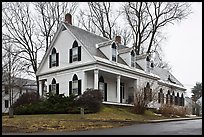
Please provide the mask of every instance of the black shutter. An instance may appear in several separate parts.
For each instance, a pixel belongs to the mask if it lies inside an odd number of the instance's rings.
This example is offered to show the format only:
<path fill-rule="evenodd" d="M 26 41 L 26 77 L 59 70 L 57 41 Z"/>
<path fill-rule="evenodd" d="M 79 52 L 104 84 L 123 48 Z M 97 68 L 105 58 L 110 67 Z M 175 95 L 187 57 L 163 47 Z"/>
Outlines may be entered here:
<path fill-rule="evenodd" d="M 59 83 L 57 83 L 56 86 L 56 94 L 59 95 Z"/>
<path fill-rule="evenodd" d="M 49 55 L 49 68 L 51 68 L 51 64 L 52 58 L 51 60 L 52 55 Z"/>
<path fill-rule="evenodd" d="M 78 47 L 78 61 L 81 61 L 81 47 L 82 46 Z"/>
<path fill-rule="evenodd" d="M 162 102 L 161 101 L 161 95 L 162 94 L 158 93 L 158 103 Z"/>
<path fill-rule="evenodd" d="M 107 101 L 107 83 L 104 83 L 104 87 L 105 85 L 104 90 L 104 101 Z"/>
<path fill-rule="evenodd" d="M 51 92 L 51 85 L 49 85 L 49 92 Z"/>
<path fill-rule="evenodd" d="M 59 66 L 59 53 L 56 53 L 56 66 Z"/>
<path fill-rule="evenodd" d="M 72 49 L 69 49 L 69 63 L 72 63 Z"/>
<path fill-rule="evenodd" d="M 69 81 L 69 95 L 73 94 L 72 93 L 72 81 Z"/>
<path fill-rule="evenodd" d="M 78 95 L 81 95 L 81 80 L 78 80 Z"/>

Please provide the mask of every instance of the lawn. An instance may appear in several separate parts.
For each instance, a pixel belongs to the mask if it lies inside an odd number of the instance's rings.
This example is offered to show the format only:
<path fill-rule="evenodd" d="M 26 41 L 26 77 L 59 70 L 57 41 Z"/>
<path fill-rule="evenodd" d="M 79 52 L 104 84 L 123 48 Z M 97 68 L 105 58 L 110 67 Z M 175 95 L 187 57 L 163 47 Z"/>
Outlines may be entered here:
<path fill-rule="evenodd" d="M 82 118 L 82 114 L 53 114 L 31 115 L 14 115 L 14 118 L 10 118 L 7 116 L 2 116 L 2 132 L 45 132 L 66 131 L 87 130 L 102 128 L 110 128 L 128 125 L 138 123 L 145 122 L 145 120 L 154 119 L 161 119 L 166 117 L 164 117 L 153 115 L 155 114 L 150 111 L 145 111 L 147 112 L 143 115 L 134 114 L 130 112 L 130 108 L 124 107 L 120 107 L 103 105 L 103 106 L 100 112 L 92 114 L 85 114 Z"/>

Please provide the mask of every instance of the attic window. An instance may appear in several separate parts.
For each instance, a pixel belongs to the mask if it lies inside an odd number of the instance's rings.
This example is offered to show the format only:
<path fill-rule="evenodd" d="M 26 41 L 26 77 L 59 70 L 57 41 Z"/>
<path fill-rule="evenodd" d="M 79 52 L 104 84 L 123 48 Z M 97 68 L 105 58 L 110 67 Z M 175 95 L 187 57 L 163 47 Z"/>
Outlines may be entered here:
<path fill-rule="evenodd" d="M 50 65 L 49 63 L 50 68 L 54 66 L 58 66 L 60 64 L 58 63 L 59 61 L 58 62 L 59 57 L 59 53 L 57 53 L 55 48 L 53 48 L 50 56 Z"/>
<path fill-rule="evenodd" d="M 136 57 L 135 59 L 135 54 L 133 50 L 131 52 L 131 67 L 136 67 L 135 61 Z"/>
<path fill-rule="evenodd" d="M 81 46 L 78 46 L 78 44 L 76 40 L 75 40 L 73 44 L 71 49 L 70 50 L 70 63 L 77 61 L 81 61 Z"/>
<path fill-rule="evenodd" d="M 116 63 L 116 56 L 117 58 L 116 50 L 116 46 L 114 42 L 112 45 L 112 61 L 115 61 Z"/>

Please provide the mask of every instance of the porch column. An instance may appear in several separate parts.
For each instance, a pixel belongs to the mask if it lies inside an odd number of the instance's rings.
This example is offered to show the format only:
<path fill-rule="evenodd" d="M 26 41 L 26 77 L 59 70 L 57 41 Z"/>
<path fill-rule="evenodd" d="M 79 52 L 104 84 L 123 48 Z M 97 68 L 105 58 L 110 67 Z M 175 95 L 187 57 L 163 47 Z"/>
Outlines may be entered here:
<path fill-rule="evenodd" d="M 87 88 L 87 75 L 85 71 L 83 73 L 82 88 L 82 95 L 83 93 Z"/>
<path fill-rule="evenodd" d="M 99 71 L 100 70 L 96 69 L 94 71 L 94 89 L 98 89 L 98 75 Z"/>
<path fill-rule="evenodd" d="M 119 74 L 117 77 L 117 102 L 120 103 L 120 80 L 121 76 Z"/>
<path fill-rule="evenodd" d="M 41 80 L 39 80 L 39 96 L 42 96 L 43 89 L 42 91 L 43 87 L 42 89 L 43 85 L 43 81 Z"/>

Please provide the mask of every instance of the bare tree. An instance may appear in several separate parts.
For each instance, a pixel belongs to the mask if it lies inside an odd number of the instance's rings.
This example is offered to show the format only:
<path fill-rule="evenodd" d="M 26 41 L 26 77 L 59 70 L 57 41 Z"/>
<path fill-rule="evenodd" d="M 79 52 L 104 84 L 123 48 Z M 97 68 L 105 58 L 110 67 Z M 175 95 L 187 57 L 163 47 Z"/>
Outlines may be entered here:
<path fill-rule="evenodd" d="M 16 83 L 16 77 L 22 77 L 21 73 L 22 74 L 24 70 L 23 62 L 22 61 L 18 56 L 19 51 L 16 50 L 11 43 L 6 43 L 2 42 L 3 46 L 2 44 L 2 84 L 4 88 L 2 88 L 2 100 L 9 98 L 9 117 L 13 117 L 12 105 L 16 99 L 20 92 L 19 90 L 15 90 L 16 85 L 17 86 L 20 87 L 19 83 Z"/>
<path fill-rule="evenodd" d="M 2 12 L 2 22 L 4 23 L 4 27 L 2 32 L 5 39 L 4 40 L 5 43 L 12 43 L 13 46 L 19 51 L 18 53 L 18 57 L 20 57 L 23 61 L 24 68 L 26 68 L 26 71 L 30 74 L 36 74 L 37 70 L 37 53 L 43 48 L 41 44 L 40 44 L 36 41 L 38 38 L 37 32 L 35 32 L 35 27 L 36 27 L 30 11 L 30 3 L 21 3 L 15 2 L 17 3 L 3 3 L 4 9 Z M 37 82 L 37 86 L 39 89 L 38 82 L 38 78 L 39 77 L 35 76 Z"/>
<path fill-rule="evenodd" d="M 35 9 L 37 12 L 38 18 L 37 16 L 36 21 L 39 27 L 41 34 L 41 41 L 43 45 L 44 43 L 47 52 L 48 47 L 51 42 L 52 38 L 53 38 L 54 34 L 59 26 L 59 25 L 63 19 L 65 14 L 67 13 L 74 14 L 77 8 L 78 4 L 79 3 L 73 2 L 36 2 L 38 3 L 34 2 L 32 3 L 35 5 Z M 45 40 L 45 44 L 44 42 Z"/>
<path fill-rule="evenodd" d="M 88 7 L 89 11 L 85 11 L 87 12 L 81 10 L 80 12 L 80 16 L 82 17 L 86 17 L 87 19 L 86 21 L 84 18 L 80 18 L 79 21 L 80 24 L 87 30 L 96 30 L 91 28 L 94 27 L 95 27 L 100 34 L 104 37 L 109 39 L 113 39 L 113 31 L 115 24 L 116 21 L 119 16 L 119 14 L 113 14 L 112 5 L 110 2 L 88 2 Z M 112 15 L 116 15 L 115 17 Z M 88 22 L 88 23 L 85 22 L 89 21 Z"/>
<path fill-rule="evenodd" d="M 173 2 L 128 2 L 123 5 L 123 9 L 122 10 L 130 27 L 131 27 L 134 42 L 133 46 L 135 47 L 136 53 L 137 54 L 143 54 L 143 49 L 148 54 L 150 54 L 157 51 L 159 54 L 162 53 L 161 47 L 162 49 L 161 42 L 166 38 L 164 34 L 162 32 L 167 25 L 175 23 L 176 21 L 180 21 L 186 18 L 191 12 L 190 5 L 189 3 Z M 167 62 L 160 62 L 158 66 L 162 67 L 166 67 L 169 68 L 169 65 L 167 65 Z M 159 57 L 162 58 L 162 56 Z"/>
<path fill-rule="evenodd" d="M 134 103 L 133 111 L 138 114 L 144 114 L 144 113 L 147 108 L 156 107 L 158 106 L 154 106 L 157 104 L 158 100 L 158 96 L 159 90 L 161 87 L 160 85 L 157 85 L 157 87 L 153 88 L 156 83 L 156 81 L 149 81 L 147 85 L 141 84 L 143 85 L 138 86 L 136 91 L 134 93 L 134 98 L 133 105 Z"/>
<path fill-rule="evenodd" d="M 156 46 L 154 47 L 159 46 L 159 38 L 161 35 L 161 29 L 168 25 L 168 24 L 172 24 L 176 21 L 180 21 L 188 16 L 191 12 L 189 3 L 173 2 L 127 2 L 123 7 L 123 13 L 125 13 L 126 18 L 132 30 L 134 37 L 134 41 L 135 45 L 137 48 L 137 54 L 140 54 L 140 50 L 142 46 L 144 47 L 146 43 L 149 46 L 145 48 L 148 50 L 145 52 L 150 53 L 157 49 L 156 48 L 154 49 L 151 47 Z"/>

